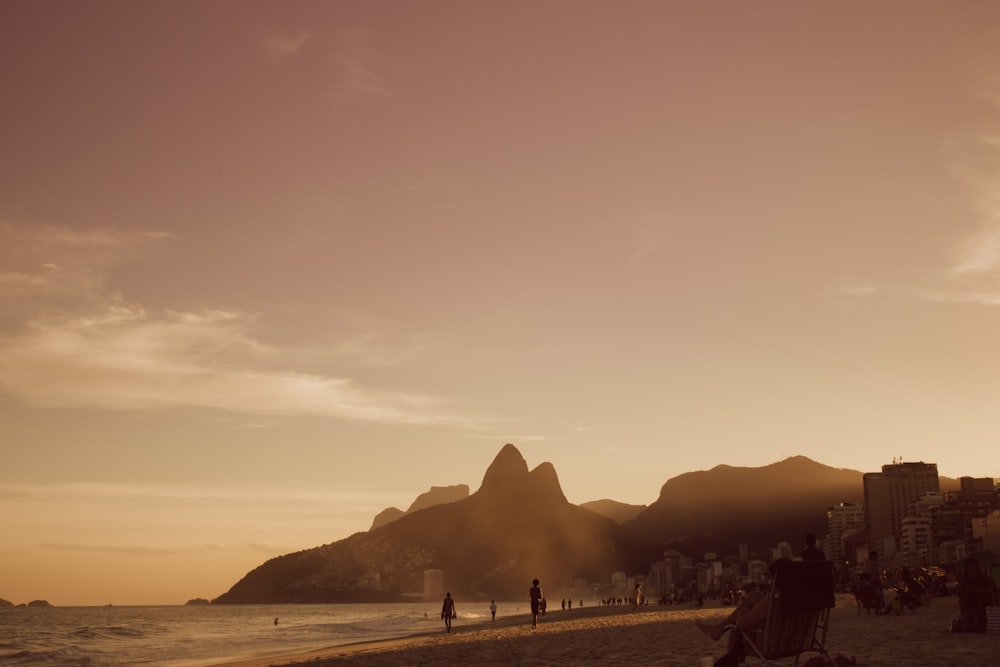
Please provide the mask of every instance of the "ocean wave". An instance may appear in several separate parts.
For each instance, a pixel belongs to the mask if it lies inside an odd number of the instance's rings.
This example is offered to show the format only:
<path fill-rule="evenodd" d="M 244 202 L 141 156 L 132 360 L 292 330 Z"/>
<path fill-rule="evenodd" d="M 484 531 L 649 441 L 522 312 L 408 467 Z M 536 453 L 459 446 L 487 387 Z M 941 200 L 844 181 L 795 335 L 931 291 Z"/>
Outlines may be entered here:
<path fill-rule="evenodd" d="M 79 628 L 71 633 L 72 636 L 78 639 L 98 640 L 118 638 L 141 638 L 146 636 L 146 633 L 139 629 L 127 626 L 108 626 L 106 627 L 85 627 Z"/>
<path fill-rule="evenodd" d="M 103 667 L 111 664 L 102 661 L 94 656 L 87 655 L 75 647 L 65 647 L 49 650 L 22 650 L 9 654 L 0 654 L 0 664 L 13 667 L 17 666 L 34 667 Z"/>

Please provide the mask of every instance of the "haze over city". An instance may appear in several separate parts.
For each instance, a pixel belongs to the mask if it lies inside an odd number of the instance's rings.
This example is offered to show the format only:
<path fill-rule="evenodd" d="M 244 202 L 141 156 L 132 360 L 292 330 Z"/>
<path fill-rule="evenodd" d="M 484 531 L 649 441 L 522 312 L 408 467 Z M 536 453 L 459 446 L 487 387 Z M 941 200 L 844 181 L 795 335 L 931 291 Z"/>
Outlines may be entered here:
<path fill-rule="evenodd" d="M 531 467 L 551 461 L 571 503 L 601 499 L 649 505 L 670 477 L 719 465 L 761 466 L 798 454 L 835 467 L 872 472 L 896 458 L 937 463 L 941 476 L 1000 476 L 1000 41 L 1000 3 L 949 3 L 545 2 L 143 2 L 7 0 L 0 5 L 0 552 L 0 597 L 16 602 L 46 598 L 54 604 L 171 604 L 218 595 L 266 559 L 364 531 L 386 506 L 405 508 L 432 485 L 468 484 L 473 492 L 504 442 L 515 443 Z"/>

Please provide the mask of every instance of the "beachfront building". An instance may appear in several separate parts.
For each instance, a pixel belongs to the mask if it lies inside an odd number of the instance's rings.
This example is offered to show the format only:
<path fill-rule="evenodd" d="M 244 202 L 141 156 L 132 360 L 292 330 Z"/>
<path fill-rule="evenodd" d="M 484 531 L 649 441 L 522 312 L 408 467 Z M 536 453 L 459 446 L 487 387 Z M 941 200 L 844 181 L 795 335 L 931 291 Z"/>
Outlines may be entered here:
<path fill-rule="evenodd" d="M 425 598 L 435 600 L 442 597 L 445 593 L 444 584 L 444 572 L 439 569 L 429 569 L 424 571 L 424 591 L 423 593 Z"/>
<path fill-rule="evenodd" d="M 960 540 L 952 540 L 940 543 L 937 547 L 938 563 L 957 563 L 964 559 L 967 553 L 964 541 Z"/>
<path fill-rule="evenodd" d="M 995 553 L 1000 553 L 1000 510 L 996 510 L 981 519 L 974 520 L 973 525 L 973 533 L 976 538 L 981 541 L 982 547 Z"/>
<path fill-rule="evenodd" d="M 845 548 L 844 537 L 849 531 L 863 531 L 865 524 L 863 507 L 857 503 L 842 502 L 837 505 L 829 507 L 827 511 L 827 534 L 824 544 L 824 550 L 828 559 L 839 565 L 849 563 L 849 553 Z"/>
<path fill-rule="evenodd" d="M 953 542 L 961 542 L 965 544 L 965 551 L 970 552 L 982 548 L 982 540 L 974 533 L 974 524 L 978 525 L 981 520 L 1000 507 L 1000 500 L 991 478 L 979 478 L 963 477 L 959 479 L 960 486 L 958 490 L 945 492 L 939 506 L 929 508 L 928 514 L 931 518 L 933 526 L 933 539 L 935 546 Z"/>
<path fill-rule="evenodd" d="M 932 559 L 933 535 L 931 518 L 924 516 L 910 515 L 902 519 L 901 528 L 901 551 L 909 566 L 913 567 L 927 565 Z"/>
<path fill-rule="evenodd" d="M 682 578 L 683 573 L 691 564 L 691 559 L 675 550 L 669 550 L 663 553 L 665 558 L 652 564 L 646 576 L 646 595 L 650 597 L 672 599 L 674 594 L 682 591 L 685 584 Z"/>
<path fill-rule="evenodd" d="M 1000 496 L 997 492 L 992 478 L 982 478 L 960 477 L 960 490 L 947 492 L 945 496 L 945 504 L 957 507 L 962 523 L 962 537 L 970 550 L 982 548 L 973 532 L 973 522 L 986 517 L 991 513 L 1000 509 Z"/>
<path fill-rule="evenodd" d="M 764 582 L 768 580 L 770 576 L 768 567 L 768 563 L 762 560 L 752 560 L 748 562 L 748 573 L 747 580 L 754 582 Z"/>
<path fill-rule="evenodd" d="M 935 463 L 914 462 L 897 462 L 883 466 L 880 473 L 864 473 L 863 478 L 865 520 L 870 548 L 885 556 L 893 555 L 902 538 L 902 520 L 907 514 L 911 504 L 918 500 L 924 492 L 940 492 L 940 487 L 937 467 Z"/>
<path fill-rule="evenodd" d="M 792 559 L 794 554 L 791 544 L 787 542 L 780 542 L 770 549 L 770 559 L 772 562 L 783 558 Z"/>
<path fill-rule="evenodd" d="M 611 597 L 624 597 L 625 593 L 628 589 L 628 577 L 626 573 L 622 571 L 616 571 L 611 573 Z"/>

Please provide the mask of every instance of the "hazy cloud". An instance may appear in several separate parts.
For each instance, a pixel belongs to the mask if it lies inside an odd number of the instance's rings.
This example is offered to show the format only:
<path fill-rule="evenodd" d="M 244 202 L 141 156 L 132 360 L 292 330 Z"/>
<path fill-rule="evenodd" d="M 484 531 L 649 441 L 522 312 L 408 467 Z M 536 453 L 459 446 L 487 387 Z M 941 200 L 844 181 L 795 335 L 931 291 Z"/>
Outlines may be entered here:
<path fill-rule="evenodd" d="M 391 423 L 479 428 L 478 420 L 449 410 L 442 400 L 420 394 L 382 391 L 362 387 L 352 379 L 315 372 L 307 354 L 266 344 L 255 335 L 257 315 L 223 308 L 186 311 L 151 309 L 126 301 L 107 283 L 108 267 L 141 242 L 170 237 L 166 234 L 75 230 L 53 227 L 32 228 L 0 224 L 0 236 L 29 257 L 28 266 L 8 269 L 15 260 L 0 252 L 0 303 L 7 302 L 3 317 L 10 332 L 0 338 L 0 390 L 37 405 L 105 409 L 145 409 L 194 406 L 251 414 L 314 415 Z M 363 337 L 331 344 L 324 360 L 362 348 L 371 350 L 370 340 Z M 106 255 L 96 250 L 111 249 Z"/>
<path fill-rule="evenodd" d="M 277 486 L 194 486 L 163 484 L 150 485 L 104 482 L 55 482 L 51 483 L 0 483 L 0 502 L 29 502 L 34 506 L 43 503 L 101 504 L 105 502 L 119 507 L 127 500 L 129 505 L 139 500 L 149 504 L 171 503 L 178 502 L 216 505 L 230 503 L 244 507 L 250 504 L 271 507 L 278 505 L 303 505 L 326 508 L 367 506 L 382 508 L 387 498 L 394 502 L 408 502 L 409 497 L 404 493 L 396 493 L 380 487 L 372 490 L 313 488 L 298 485 L 293 487 Z M 323 509 L 324 513 L 329 514 L 330 509 Z"/>
<path fill-rule="evenodd" d="M 975 233 L 956 244 L 948 284 L 927 292 L 929 297 L 962 302 L 973 302 L 991 305 L 1000 305 L 1000 128 L 995 120 L 1000 109 L 1000 82 L 994 68 L 979 77 L 979 95 L 988 109 L 988 125 L 971 129 L 949 142 L 945 153 L 957 178 L 969 191 L 973 205 L 980 219 L 980 228 Z"/>
<path fill-rule="evenodd" d="M 93 301 L 105 301 L 114 296 L 107 287 L 106 282 L 109 269 L 118 262 L 136 255 L 144 246 L 173 238 L 171 233 L 154 231 L 126 232 L 107 229 L 81 230 L 63 226 L 20 224 L 0 221 L 0 304 L 4 304 L 7 318 L 19 313 L 22 318 L 34 317 L 50 309 L 70 309 L 89 308 Z M 18 302 L 29 300 L 33 313 L 27 314 Z"/>
<path fill-rule="evenodd" d="M 625 264 L 626 268 L 631 268 L 642 264 L 650 257 L 656 254 L 667 242 L 667 232 L 660 225 L 648 224 L 641 228 L 634 239 L 631 253 L 626 257 Z"/>
<path fill-rule="evenodd" d="M 281 415 L 316 415 L 404 424 L 442 424 L 475 429 L 476 420 L 449 412 L 440 401 L 421 395 L 378 391 L 361 388 L 349 378 L 330 377 L 299 370 L 274 368 L 282 352 L 254 339 L 250 331 L 255 316 L 234 311 L 216 310 L 197 312 L 150 312 L 138 307 L 111 304 L 93 312 L 30 322 L 23 335 L 0 340 L 0 389 L 35 404 L 57 407 L 79 407 L 105 409 L 146 409 L 179 406 L 194 406 L 246 413 Z"/>
<path fill-rule="evenodd" d="M 334 87 L 333 92 L 335 103 L 342 104 L 356 102 L 368 99 L 385 99 L 392 98 L 394 94 L 385 76 L 379 71 L 383 64 L 382 60 L 369 46 L 368 36 L 362 31 L 344 31 L 337 36 L 331 55 L 334 66 Z"/>
<path fill-rule="evenodd" d="M 293 35 L 272 36 L 264 40 L 264 45 L 267 52 L 271 57 L 277 60 L 286 60 L 293 57 L 299 53 L 310 40 L 310 35 L 304 32 L 301 32 Z"/>
<path fill-rule="evenodd" d="M 81 552 L 98 552 L 122 554 L 132 556 L 158 556 L 174 554 L 185 550 L 180 548 L 144 545 L 128 545 L 94 544 L 71 542 L 52 542 L 39 545 L 43 548 L 62 551 Z"/>

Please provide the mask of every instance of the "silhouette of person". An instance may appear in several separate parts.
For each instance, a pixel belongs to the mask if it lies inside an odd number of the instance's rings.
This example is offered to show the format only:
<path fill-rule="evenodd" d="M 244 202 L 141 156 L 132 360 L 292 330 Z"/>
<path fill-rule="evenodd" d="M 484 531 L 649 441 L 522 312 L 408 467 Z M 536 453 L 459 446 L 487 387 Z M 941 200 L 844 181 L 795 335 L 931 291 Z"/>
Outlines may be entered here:
<path fill-rule="evenodd" d="M 532 615 L 532 627 L 533 629 L 537 628 L 537 619 L 539 611 L 540 603 L 542 596 L 542 592 L 539 585 L 539 581 L 537 578 L 532 580 L 532 586 L 529 590 L 530 603 Z"/>
<path fill-rule="evenodd" d="M 495 604 L 495 600 L 491 600 L 491 603 L 489 607 L 491 614 L 491 620 L 495 622 L 495 618 L 497 609 L 497 605 Z"/>
<path fill-rule="evenodd" d="M 805 561 L 810 561 L 814 560 L 818 561 L 827 560 L 824 552 L 816 546 L 817 539 L 815 535 L 810 533 L 805 536 L 806 546 L 802 553 L 802 559 Z"/>
<path fill-rule="evenodd" d="M 450 632 L 452 621 L 457 615 L 455 608 L 454 601 L 451 596 L 450 592 L 448 592 L 443 602 L 441 617 L 445 622 L 446 632 Z"/>
<path fill-rule="evenodd" d="M 714 623 L 698 620 L 694 621 L 695 625 L 708 637 L 717 641 L 728 631 L 730 626 L 734 626 L 742 631 L 763 626 L 766 621 L 770 604 L 769 596 L 760 589 L 749 592 L 739 606 L 727 617 L 721 621 Z M 742 646 L 740 633 L 730 632 L 727 648 L 727 654 L 717 661 L 717 665 L 735 665 L 740 662 Z M 771 563 L 768 567 L 773 577 L 780 568 L 791 561 L 785 557 Z"/>
<path fill-rule="evenodd" d="M 960 577 L 955 592 L 959 600 L 960 617 L 958 622 L 952 624 L 952 632 L 985 632 L 987 628 L 987 620 L 986 607 L 995 604 L 998 593 L 995 581 L 988 575 L 984 573 L 978 560 L 973 556 L 968 556 L 964 562 L 964 572 Z"/>
<path fill-rule="evenodd" d="M 278 625 L 278 617 L 275 617 L 274 621 L 274 625 Z"/>
<path fill-rule="evenodd" d="M 633 612 L 642 604 L 642 593 L 641 584 L 637 583 L 635 586 L 634 597 Z"/>

